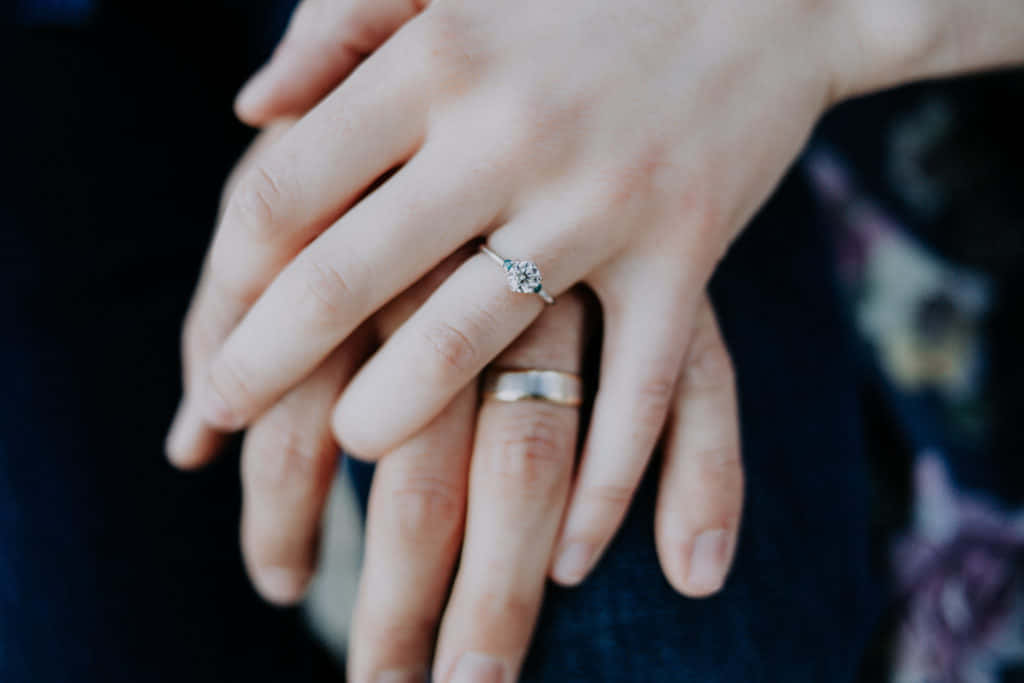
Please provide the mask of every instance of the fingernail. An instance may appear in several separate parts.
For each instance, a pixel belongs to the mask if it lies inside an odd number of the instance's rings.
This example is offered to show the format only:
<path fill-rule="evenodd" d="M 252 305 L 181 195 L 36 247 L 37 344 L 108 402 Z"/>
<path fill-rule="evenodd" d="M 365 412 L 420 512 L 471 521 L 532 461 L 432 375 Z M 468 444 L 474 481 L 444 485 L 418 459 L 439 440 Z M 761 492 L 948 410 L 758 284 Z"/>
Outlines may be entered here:
<path fill-rule="evenodd" d="M 573 542 L 564 547 L 561 551 L 556 561 L 552 572 L 555 579 L 560 582 L 575 584 L 582 580 L 590 564 L 594 552 L 591 545 L 583 542 Z"/>
<path fill-rule="evenodd" d="M 501 661 L 480 653 L 467 652 L 460 657 L 455 667 L 449 683 L 505 683 L 505 667 Z"/>
<path fill-rule="evenodd" d="M 308 575 L 285 567 L 270 566 L 261 568 L 256 571 L 255 580 L 260 590 L 261 595 L 269 601 L 279 605 L 291 604 L 301 597 L 305 588 Z"/>
<path fill-rule="evenodd" d="M 372 683 L 423 683 L 427 680 L 425 670 L 421 669 L 413 670 L 390 670 L 376 673 L 372 678 Z"/>
<path fill-rule="evenodd" d="M 233 430 L 239 427 L 238 419 L 220 393 L 211 383 L 207 382 L 202 391 L 200 398 L 200 412 L 204 420 L 216 427 L 227 430 Z"/>
<path fill-rule="evenodd" d="M 694 542 L 689 568 L 688 583 L 691 589 L 703 592 L 716 590 L 723 582 L 730 546 L 730 534 L 724 529 L 706 531 L 700 534 Z"/>

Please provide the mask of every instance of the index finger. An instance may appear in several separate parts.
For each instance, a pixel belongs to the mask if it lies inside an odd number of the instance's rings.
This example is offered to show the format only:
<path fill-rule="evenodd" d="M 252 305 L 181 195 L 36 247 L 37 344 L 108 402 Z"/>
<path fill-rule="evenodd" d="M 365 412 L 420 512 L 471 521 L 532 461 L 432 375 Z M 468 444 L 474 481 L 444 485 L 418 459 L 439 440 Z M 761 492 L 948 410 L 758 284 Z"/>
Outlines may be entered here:
<path fill-rule="evenodd" d="M 189 318 L 185 347 L 202 347 L 201 362 L 192 363 L 204 376 L 209 359 L 276 274 L 320 231 L 359 198 L 380 176 L 406 160 L 418 146 L 423 135 L 424 99 L 413 74 L 398 67 L 395 55 L 385 45 L 315 109 L 245 165 L 227 199 L 204 269 L 203 281 Z M 192 381 L 187 382 L 181 418 L 167 449 L 174 452 L 203 450 L 195 446 L 209 430 L 202 427 L 202 411 Z M 184 455 L 181 462 L 201 460 L 200 456 Z"/>
<path fill-rule="evenodd" d="M 236 112 L 242 120 L 251 125 L 258 126 L 283 115 L 303 113 L 309 109 L 400 26 L 420 11 L 426 0 L 352 0 L 325 2 L 318 0 L 304 0 L 295 11 L 284 36 L 267 65 L 253 76 L 239 94 L 235 104 Z"/>

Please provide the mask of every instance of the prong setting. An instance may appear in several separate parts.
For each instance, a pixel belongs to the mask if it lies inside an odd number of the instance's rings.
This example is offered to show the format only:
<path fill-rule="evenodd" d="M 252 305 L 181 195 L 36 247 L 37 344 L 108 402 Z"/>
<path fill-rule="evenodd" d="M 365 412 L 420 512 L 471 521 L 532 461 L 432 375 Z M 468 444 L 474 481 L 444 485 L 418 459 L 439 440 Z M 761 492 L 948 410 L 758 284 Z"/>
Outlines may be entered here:
<path fill-rule="evenodd" d="M 506 272 L 508 286 L 514 293 L 533 293 L 538 295 L 546 304 L 551 305 L 555 303 L 554 299 L 545 289 L 542 283 L 542 278 L 539 267 L 532 261 L 524 260 L 506 259 L 500 256 L 485 244 L 481 244 L 479 248 L 482 253 L 501 266 Z"/>
<path fill-rule="evenodd" d="M 542 287 L 542 277 L 539 269 L 533 261 L 505 259 L 503 265 L 506 271 L 509 288 L 514 292 L 521 293 L 539 293 Z"/>

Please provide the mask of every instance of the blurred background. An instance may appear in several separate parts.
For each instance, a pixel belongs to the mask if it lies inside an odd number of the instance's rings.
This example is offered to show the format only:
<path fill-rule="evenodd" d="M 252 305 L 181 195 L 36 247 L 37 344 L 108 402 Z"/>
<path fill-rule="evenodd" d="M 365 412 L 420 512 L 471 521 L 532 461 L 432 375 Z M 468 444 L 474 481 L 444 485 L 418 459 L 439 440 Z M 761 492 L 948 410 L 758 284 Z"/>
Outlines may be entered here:
<path fill-rule="evenodd" d="M 359 509 L 343 482 L 335 487 L 324 544 L 325 567 L 304 610 L 280 610 L 263 604 L 247 584 L 236 539 L 239 496 L 235 454 L 197 475 L 174 472 L 162 459 L 161 442 L 178 396 L 177 331 L 210 234 L 223 180 L 253 133 L 234 119 L 230 104 L 240 84 L 269 55 L 293 4 L 268 0 L 217 0 L 158 3 L 87 0 L 8 0 L 0 6 L 4 182 L 0 194 L 0 681 L 282 680 L 300 673 L 308 680 L 339 680 L 348 610 L 358 565 Z M 858 675 L 867 683 L 1010 683 L 1024 681 L 1024 439 L 1021 393 L 1024 368 L 1024 73 L 1006 72 L 914 86 L 844 104 L 824 120 L 794 174 L 807 193 L 804 217 L 830 238 L 829 266 L 842 296 L 844 318 L 852 336 L 872 483 L 872 554 L 884 606 Z"/>

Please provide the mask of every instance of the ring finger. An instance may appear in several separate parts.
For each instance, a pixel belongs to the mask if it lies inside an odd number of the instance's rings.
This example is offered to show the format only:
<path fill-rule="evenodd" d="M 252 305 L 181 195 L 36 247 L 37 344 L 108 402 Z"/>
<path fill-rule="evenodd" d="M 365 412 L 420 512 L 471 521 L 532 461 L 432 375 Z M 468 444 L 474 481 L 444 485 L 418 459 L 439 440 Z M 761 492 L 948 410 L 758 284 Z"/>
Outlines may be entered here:
<path fill-rule="evenodd" d="M 538 295 L 510 293 L 503 269 L 484 254 L 476 254 L 457 269 L 363 367 L 343 393 L 333 415 L 334 432 L 350 451 L 372 461 L 430 421 L 450 399 L 531 324 L 545 307 Z M 544 276 L 544 287 L 554 294 L 567 289 L 600 261 L 608 245 L 578 240 L 580 231 L 604 229 L 610 219 L 601 213 L 587 208 L 589 196 L 569 191 L 562 202 L 540 204 L 517 214 L 489 237 L 488 242 L 501 257 L 514 258 L 533 253 Z M 553 236 L 548 227 L 554 223 L 568 226 L 565 232 Z M 375 405 L 390 405 L 392 411 L 371 410 Z M 560 299 L 554 308 L 563 306 Z"/>
<path fill-rule="evenodd" d="M 470 472 L 467 523 L 461 563 L 442 624 L 435 660 L 434 681 L 514 681 L 530 639 L 541 601 L 552 549 L 567 499 L 579 427 L 579 408 L 542 401 L 507 402 L 485 398 L 480 410 Z M 496 361 L 496 367 L 523 367 L 579 373 L 585 339 L 585 307 L 578 293 L 564 295 L 556 308 L 550 309 Z"/>

